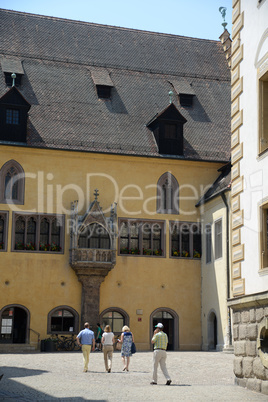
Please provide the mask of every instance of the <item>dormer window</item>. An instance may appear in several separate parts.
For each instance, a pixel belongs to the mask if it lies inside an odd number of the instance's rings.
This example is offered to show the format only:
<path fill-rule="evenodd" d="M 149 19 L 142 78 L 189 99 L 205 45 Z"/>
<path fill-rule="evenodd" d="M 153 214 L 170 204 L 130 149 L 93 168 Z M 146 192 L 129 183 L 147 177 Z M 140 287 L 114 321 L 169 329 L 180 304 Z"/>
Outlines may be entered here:
<path fill-rule="evenodd" d="M 111 97 L 111 88 L 113 87 L 102 85 L 98 85 L 96 86 L 97 90 L 98 98 L 103 99 L 110 99 Z"/>
<path fill-rule="evenodd" d="M 19 124 L 19 110 L 15 109 L 6 109 L 6 124 L 10 124 L 17 125 Z"/>
<path fill-rule="evenodd" d="M 160 154 L 177 155 L 183 155 L 183 126 L 186 122 L 186 120 L 180 113 L 173 104 L 173 103 L 161 113 L 153 118 L 147 125 L 148 128 L 153 131 L 154 135 L 158 148 Z"/>
<path fill-rule="evenodd" d="M 194 88 L 193 88 L 192 84 L 185 80 L 187 79 L 183 79 L 178 81 L 174 80 L 175 81 L 170 82 L 175 90 L 179 98 L 180 104 L 183 107 L 192 107 L 193 105 L 193 101 L 195 94 Z"/>
<path fill-rule="evenodd" d="M 5 58 L 4 57 L 1 61 L 1 68 L 5 75 L 5 79 L 6 85 L 10 87 L 14 86 L 19 87 L 21 84 L 23 74 L 24 76 L 24 71 L 22 66 L 22 62 L 20 60 Z"/>
<path fill-rule="evenodd" d="M 5 71 L 5 81 L 7 86 L 11 87 L 13 84 L 13 82 L 16 87 L 18 87 L 22 84 L 21 83 L 22 74 L 15 74 L 16 76 L 13 81 L 12 74 L 14 73 L 6 73 Z"/>
<path fill-rule="evenodd" d="M 114 85 L 110 77 L 108 70 L 103 68 L 91 68 L 91 73 L 92 79 L 95 85 L 97 93 L 99 99 L 104 99 L 108 100 L 111 99 L 111 91 L 114 86 Z"/>
<path fill-rule="evenodd" d="M 5 95 L 0 98 L 0 141 L 19 142 L 26 142 L 27 130 L 27 124 L 28 112 L 31 106 L 21 94 L 19 90 L 13 85 Z"/>
<path fill-rule="evenodd" d="M 193 98 L 194 96 L 190 94 L 179 94 L 180 105 L 184 107 L 192 107 L 193 103 Z"/>

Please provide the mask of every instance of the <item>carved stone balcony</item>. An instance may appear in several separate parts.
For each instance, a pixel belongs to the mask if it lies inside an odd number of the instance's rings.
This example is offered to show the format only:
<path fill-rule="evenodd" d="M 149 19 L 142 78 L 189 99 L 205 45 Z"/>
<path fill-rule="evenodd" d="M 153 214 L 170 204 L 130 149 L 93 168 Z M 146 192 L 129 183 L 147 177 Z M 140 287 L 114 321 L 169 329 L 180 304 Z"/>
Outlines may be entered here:
<path fill-rule="evenodd" d="M 71 250 L 71 258 L 70 265 L 74 268 L 98 268 L 96 267 L 103 268 L 112 268 L 115 264 L 115 250 L 109 249 L 92 249 L 80 248 L 76 248 Z"/>

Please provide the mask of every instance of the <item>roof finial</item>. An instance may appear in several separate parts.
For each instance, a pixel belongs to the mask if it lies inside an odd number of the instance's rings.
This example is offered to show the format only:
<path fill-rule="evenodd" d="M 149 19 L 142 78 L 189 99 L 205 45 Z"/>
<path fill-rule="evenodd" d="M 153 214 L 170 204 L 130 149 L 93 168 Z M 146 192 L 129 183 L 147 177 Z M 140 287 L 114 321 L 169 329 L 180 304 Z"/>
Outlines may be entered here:
<path fill-rule="evenodd" d="M 96 202 L 99 195 L 98 189 L 95 189 L 94 193 L 95 199 Z"/>
<path fill-rule="evenodd" d="M 170 90 L 169 93 L 169 103 L 171 104 L 173 101 L 173 91 Z"/>
<path fill-rule="evenodd" d="M 223 21 L 222 25 L 225 31 L 227 24 L 225 21 L 225 19 L 227 8 L 225 7 L 221 7 L 220 6 L 219 11 L 222 15 L 222 16 L 224 23 Z"/>
<path fill-rule="evenodd" d="M 16 74 L 14 73 L 11 74 L 12 82 L 12 87 L 16 86 L 15 85 Z"/>

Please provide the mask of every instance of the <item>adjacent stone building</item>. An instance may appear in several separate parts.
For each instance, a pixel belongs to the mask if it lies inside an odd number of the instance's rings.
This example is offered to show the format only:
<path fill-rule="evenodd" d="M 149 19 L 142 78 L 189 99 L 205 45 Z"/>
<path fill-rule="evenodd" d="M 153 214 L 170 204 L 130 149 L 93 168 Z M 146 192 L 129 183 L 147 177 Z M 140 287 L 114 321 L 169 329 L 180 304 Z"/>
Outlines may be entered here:
<path fill-rule="evenodd" d="M 237 383 L 254 390 L 268 394 L 268 242 L 268 184 L 267 180 L 268 166 L 268 55 L 268 2 L 264 0 L 255 1 L 239 0 L 233 0 L 232 61 L 231 73 L 232 91 L 231 125 L 232 135 L 231 143 L 232 151 L 232 190 L 231 194 L 232 228 L 231 240 L 232 248 L 232 296 L 227 304 L 233 309 L 233 327 L 234 349 L 235 354 L 234 367 Z"/>

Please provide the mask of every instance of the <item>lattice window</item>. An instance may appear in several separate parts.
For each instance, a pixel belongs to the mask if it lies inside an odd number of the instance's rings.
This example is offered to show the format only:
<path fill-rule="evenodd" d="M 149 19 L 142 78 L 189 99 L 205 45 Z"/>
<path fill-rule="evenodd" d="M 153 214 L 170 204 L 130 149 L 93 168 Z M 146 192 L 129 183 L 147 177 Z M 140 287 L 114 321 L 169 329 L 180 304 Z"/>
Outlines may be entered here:
<path fill-rule="evenodd" d="M 93 224 L 87 225 L 80 234 L 78 242 L 79 248 L 105 249 L 110 249 L 110 237 L 106 229 L 101 225 L 95 223 Z"/>
<path fill-rule="evenodd" d="M 164 248 L 164 222 L 160 221 L 147 221 L 121 220 L 119 227 L 119 254 L 125 254 L 130 255 L 163 256 L 165 255 Z"/>
<path fill-rule="evenodd" d="M 62 252 L 64 241 L 64 218 L 61 214 L 56 216 L 48 213 L 45 217 L 42 215 L 22 214 L 14 213 L 13 222 L 15 221 L 13 229 L 12 250 L 34 251 L 45 252 Z"/>
<path fill-rule="evenodd" d="M 15 109 L 7 109 L 6 112 L 6 124 L 19 125 L 20 121 L 19 120 L 19 110 Z"/>
<path fill-rule="evenodd" d="M 201 240 L 201 226 L 199 223 L 187 222 L 171 222 L 171 257 L 188 258 L 201 258 L 202 253 Z"/>
<path fill-rule="evenodd" d="M 4 211 L 0 211 L 0 252 L 3 251 L 7 251 L 7 238 L 8 220 L 8 212 Z"/>

